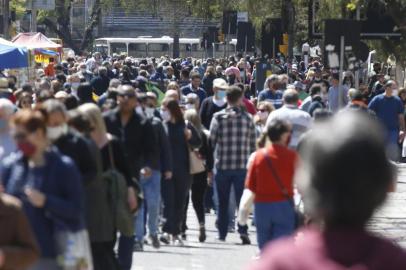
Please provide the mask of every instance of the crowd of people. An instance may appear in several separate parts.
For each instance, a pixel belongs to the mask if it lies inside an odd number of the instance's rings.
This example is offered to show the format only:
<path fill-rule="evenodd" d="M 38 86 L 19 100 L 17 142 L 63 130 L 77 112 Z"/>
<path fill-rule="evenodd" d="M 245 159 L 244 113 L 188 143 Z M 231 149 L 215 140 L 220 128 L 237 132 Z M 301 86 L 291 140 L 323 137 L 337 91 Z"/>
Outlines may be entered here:
<path fill-rule="evenodd" d="M 397 255 L 393 268 L 365 268 L 370 269 L 402 269 L 397 265 L 405 265 L 403 253 L 392 245 L 365 232 L 364 225 L 384 199 L 395 175 L 386 157 L 399 162 L 406 154 L 404 150 L 406 89 L 399 89 L 396 82 L 385 77 L 376 65 L 374 74 L 356 90 L 353 73 L 346 72 L 340 85 L 339 74 L 324 67 L 318 59 L 312 59 L 309 64 L 269 60 L 281 70 L 267 77 L 263 87 L 257 85 L 257 58 L 238 55 L 225 59 L 172 59 L 168 57 L 139 59 L 118 55 L 103 58 L 99 52 L 88 58 L 76 56 L 44 70 L 37 66 L 34 83 L 20 85 L 16 78 L 2 71 L 0 81 L 0 215 L 6 214 L 12 216 L 0 229 L 9 232 L 6 237 L 0 236 L 0 269 L 58 269 L 74 265 L 86 269 L 131 270 L 133 251 L 142 251 L 146 242 L 158 250 L 162 244 L 183 246 L 187 236 L 187 210 L 191 200 L 199 225 L 199 242 L 206 242 L 205 214 L 214 210 L 217 216 L 218 241 L 226 241 L 228 233 L 238 232 L 243 244 L 251 244 L 247 221 L 252 211 L 261 257 L 255 269 L 336 269 L 323 258 L 306 261 L 296 254 L 314 256 L 318 251 L 338 265 L 351 266 L 358 263 L 371 263 L 371 256 L 380 256 L 379 250 L 386 249 L 380 264 L 392 253 Z M 272 244 L 274 240 L 291 235 L 301 225 L 294 200 L 296 190 L 294 182 L 295 174 L 305 207 L 305 222 L 313 229 L 303 232 L 303 245 L 294 246 L 293 240 Z M 359 240 L 351 259 L 342 258 L 351 236 Z M 367 256 L 359 250 L 375 242 L 375 249 Z M 328 253 L 337 240 L 342 247 Z M 308 268 L 294 268 L 298 260 Z M 282 252 L 290 253 L 284 258 Z"/>

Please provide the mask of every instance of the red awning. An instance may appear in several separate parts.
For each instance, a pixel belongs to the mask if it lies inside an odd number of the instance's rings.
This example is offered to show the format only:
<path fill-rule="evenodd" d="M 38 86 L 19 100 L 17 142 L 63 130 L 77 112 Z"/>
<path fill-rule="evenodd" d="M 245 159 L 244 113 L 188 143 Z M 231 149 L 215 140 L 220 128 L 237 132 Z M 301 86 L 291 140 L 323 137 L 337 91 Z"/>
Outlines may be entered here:
<path fill-rule="evenodd" d="M 21 45 L 29 49 L 44 49 L 61 48 L 62 46 L 50 40 L 44 35 L 41 33 L 20 33 L 11 41 L 15 44 Z"/>

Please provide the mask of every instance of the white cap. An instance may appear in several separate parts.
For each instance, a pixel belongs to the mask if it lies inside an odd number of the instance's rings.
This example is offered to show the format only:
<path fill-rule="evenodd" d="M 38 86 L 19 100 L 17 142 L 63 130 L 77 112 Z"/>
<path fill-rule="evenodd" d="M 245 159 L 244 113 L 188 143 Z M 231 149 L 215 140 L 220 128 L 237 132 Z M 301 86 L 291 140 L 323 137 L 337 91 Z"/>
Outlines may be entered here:
<path fill-rule="evenodd" d="M 228 86 L 227 82 L 223 79 L 222 78 L 218 78 L 214 80 L 213 83 L 213 87 L 216 88 L 222 89 L 226 89 Z"/>

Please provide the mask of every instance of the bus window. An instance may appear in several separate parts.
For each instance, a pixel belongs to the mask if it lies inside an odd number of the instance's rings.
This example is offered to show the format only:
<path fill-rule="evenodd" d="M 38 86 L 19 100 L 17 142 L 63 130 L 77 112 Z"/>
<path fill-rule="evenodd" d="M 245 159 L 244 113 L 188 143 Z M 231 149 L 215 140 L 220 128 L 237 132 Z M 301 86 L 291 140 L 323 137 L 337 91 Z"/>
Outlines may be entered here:
<path fill-rule="evenodd" d="M 200 51 L 200 48 L 199 50 L 200 46 L 199 44 L 192 44 L 192 51 L 197 52 L 195 51 Z"/>
<path fill-rule="evenodd" d="M 127 54 L 127 45 L 124 43 L 112 43 L 114 42 L 110 43 L 111 54 L 115 53 L 120 54 L 124 53 Z"/>
<path fill-rule="evenodd" d="M 161 43 L 157 44 L 159 43 L 152 43 L 148 44 L 148 51 L 151 52 L 168 52 L 169 50 L 169 44 Z"/>
<path fill-rule="evenodd" d="M 145 43 L 130 43 L 128 47 L 128 55 L 134 57 L 142 57 L 146 56 L 146 52 L 147 46 Z"/>
<path fill-rule="evenodd" d="M 108 55 L 108 49 L 107 45 L 97 45 L 94 47 L 94 51 L 96 52 L 100 52 L 103 55 Z"/>

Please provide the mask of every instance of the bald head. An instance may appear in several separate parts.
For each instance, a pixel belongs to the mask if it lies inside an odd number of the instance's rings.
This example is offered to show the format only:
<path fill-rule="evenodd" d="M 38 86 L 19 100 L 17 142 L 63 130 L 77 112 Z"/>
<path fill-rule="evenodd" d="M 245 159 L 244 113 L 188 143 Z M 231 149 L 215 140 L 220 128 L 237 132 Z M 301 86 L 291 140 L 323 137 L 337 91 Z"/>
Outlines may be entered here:
<path fill-rule="evenodd" d="M 284 92 L 283 96 L 283 100 L 284 104 L 289 105 L 297 105 L 299 99 L 298 92 L 294 89 L 288 89 Z"/>

